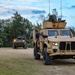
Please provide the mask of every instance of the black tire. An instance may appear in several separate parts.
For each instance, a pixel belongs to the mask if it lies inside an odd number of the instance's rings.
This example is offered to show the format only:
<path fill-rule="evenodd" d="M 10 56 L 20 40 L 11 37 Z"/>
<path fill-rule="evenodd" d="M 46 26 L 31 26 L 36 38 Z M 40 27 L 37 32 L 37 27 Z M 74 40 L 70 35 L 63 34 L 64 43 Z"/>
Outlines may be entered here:
<path fill-rule="evenodd" d="M 2 47 L 1 45 L 0 48 Z"/>
<path fill-rule="evenodd" d="M 52 61 L 52 56 L 51 58 L 47 52 L 47 48 L 44 48 L 43 55 L 44 66 L 45 65 L 50 65 Z"/>
<path fill-rule="evenodd" d="M 22 47 L 25 49 L 27 49 L 27 45 L 26 44 Z"/>
<path fill-rule="evenodd" d="M 16 49 L 17 48 L 13 43 L 13 49 Z"/>
<path fill-rule="evenodd" d="M 38 49 L 35 45 L 34 50 L 34 59 L 39 60 L 40 60 L 40 55 L 38 53 Z"/>

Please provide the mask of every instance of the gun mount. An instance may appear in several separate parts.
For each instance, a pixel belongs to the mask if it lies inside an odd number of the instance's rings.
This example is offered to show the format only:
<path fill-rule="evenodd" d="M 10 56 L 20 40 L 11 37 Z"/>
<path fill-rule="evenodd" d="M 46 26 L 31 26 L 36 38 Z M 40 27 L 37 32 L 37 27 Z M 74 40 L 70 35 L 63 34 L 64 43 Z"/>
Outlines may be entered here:
<path fill-rule="evenodd" d="M 55 15 L 51 15 L 49 18 L 49 20 L 44 21 L 43 24 L 43 28 L 46 29 L 64 29 L 67 23 L 67 22 L 64 21 L 66 20 L 61 20 L 61 18 L 58 18 L 58 21 Z"/>

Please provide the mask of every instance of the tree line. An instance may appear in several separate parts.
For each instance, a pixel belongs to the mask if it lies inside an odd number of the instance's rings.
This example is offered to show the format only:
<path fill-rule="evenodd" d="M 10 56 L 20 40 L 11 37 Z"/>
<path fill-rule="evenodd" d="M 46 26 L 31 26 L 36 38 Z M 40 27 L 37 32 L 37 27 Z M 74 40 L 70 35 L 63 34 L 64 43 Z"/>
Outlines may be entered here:
<path fill-rule="evenodd" d="M 13 39 L 19 36 L 21 36 L 25 34 L 26 38 L 30 41 L 31 41 L 30 38 L 30 34 L 32 31 L 34 29 L 38 27 L 41 27 L 39 23 L 36 24 L 38 25 L 33 25 L 32 22 L 31 22 L 27 19 L 23 17 L 17 12 L 13 14 L 13 16 L 9 19 L 3 20 L 5 19 L 1 20 L 0 21 L 0 43 L 4 45 L 2 46 L 8 46 L 6 47 L 11 46 L 12 46 L 12 43 Z"/>
<path fill-rule="evenodd" d="M 17 12 L 15 13 L 14 13 L 12 17 L 9 19 L 3 20 L 5 19 L 0 20 L 0 43 L 3 44 L 1 45 L 5 47 L 12 46 L 12 42 L 14 38 L 18 37 L 20 35 L 21 36 L 25 34 L 25 35 L 28 41 L 29 39 L 30 42 L 28 43 L 31 44 L 32 39 L 31 41 L 30 36 L 30 35 L 33 30 L 33 29 L 37 29 L 40 28 L 41 30 L 42 26 L 41 28 L 42 25 L 38 23 L 35 24 L 37 25 L 33 25 L 32 22 L 31 22 L 27 19 L 23 17 Z M 74 27 L 70 27 L 70 29 L 75 36 L 75 30 L 74 32 L 75 28 Z M 29 46 L 30 46 L 30 45 L 29 45 Z"/>

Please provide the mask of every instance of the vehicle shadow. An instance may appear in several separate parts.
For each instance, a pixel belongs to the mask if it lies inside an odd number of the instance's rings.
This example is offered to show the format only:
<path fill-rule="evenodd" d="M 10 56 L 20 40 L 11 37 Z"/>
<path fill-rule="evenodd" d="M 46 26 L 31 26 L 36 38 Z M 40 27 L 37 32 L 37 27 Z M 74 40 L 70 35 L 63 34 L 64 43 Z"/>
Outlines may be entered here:
<path fill-rule="evenodd" d="M 70 65 L 68 66 L 73 65 L 75 65 L 75 59 L 56 59 L 58 60 L 53 60 L 51 65 L 66 65 L 64 66 Z"/>
<path fill-rule="evenodd" d="M 18 48 L 13 48 L 11 49 L 18 50 L 25 50 L 29 48 L 26 48 L 26 49 L 22 47 L 16 47 Z"/>
<path fill-rule="evenodd" d="M 57 60 L 53 60 L 51 64 L 51 65 L 58 66 L 58 65 L 61 66 L 59 65 L 64 66 L 68 66 L 72 65 L 70 66 L 75 65 L 75 59 L 55 59 Z M 42 59 L 39 61 L 43 63 L 43 59 Z"/>

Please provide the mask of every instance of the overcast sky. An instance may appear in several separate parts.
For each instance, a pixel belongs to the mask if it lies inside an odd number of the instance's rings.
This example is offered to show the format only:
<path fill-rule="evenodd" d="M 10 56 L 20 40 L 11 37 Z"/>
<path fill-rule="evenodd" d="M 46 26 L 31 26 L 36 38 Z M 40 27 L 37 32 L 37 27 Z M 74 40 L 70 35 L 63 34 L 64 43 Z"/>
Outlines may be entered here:
<path fill-rule="evenodd" d="M 20 16 L 22 16 L 29 19 L 30 21 L 34 23 L 38 21 L 39 23 L 40 19 L 38 19 L 39 16 L 44 15 L 45 15 L 45 18 L 49 12 L 49 0 L 0 0 L 0 19 L 6 19 L 11 17 L 12 15 L 13 17 L 13 13 L 17 12 L 16 11 L 20 12 L 18 13 L 22 15 Z M 62 17 L 63 15 L 62 19 L 66 19 L 67 23 L 67 26 L 74 26 L 75 24 L 75 0 L 62 0 Z M 52 13 L 52 9 L 55 9 L 56 8 L 58 12 L 58 16 L 60 16 L 61 12 L 60 13 L 61 9 L 60 11 L 61 4 L 61 0 L 50 0 L 50 13 Z"/>

